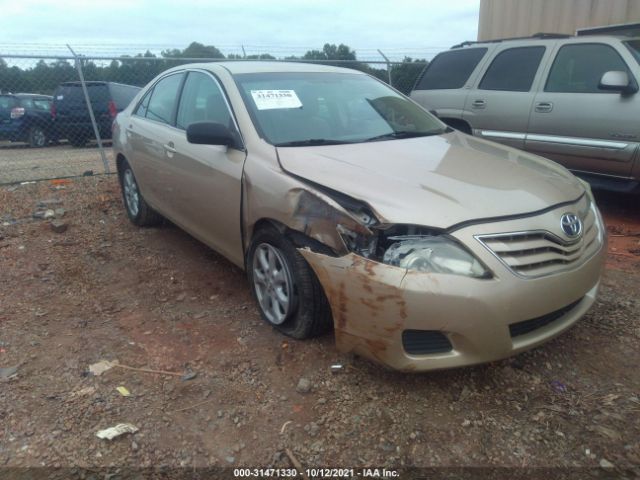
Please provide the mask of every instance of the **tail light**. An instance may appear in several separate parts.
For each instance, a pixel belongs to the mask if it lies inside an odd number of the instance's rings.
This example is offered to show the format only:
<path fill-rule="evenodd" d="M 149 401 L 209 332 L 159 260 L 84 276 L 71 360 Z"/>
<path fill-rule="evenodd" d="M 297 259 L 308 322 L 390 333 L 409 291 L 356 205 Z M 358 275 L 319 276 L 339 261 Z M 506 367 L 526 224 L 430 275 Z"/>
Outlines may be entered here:
<path fill-rule="evenodd" d="M 117 109 L 115 103 L 114 104 L 113 100 L 110 100 L 108 104 L 108 109 L 110 117 L 114 120 L 117 115 Z"/>
<path fill-rule="evenodd" d="M 10 113 L 10 118 L 12 119 L 16 119 L 22 117 L 25 113 L 25 109 L 22 107 L 16 107 L 12 109 Z"/>
<path fill-rule="evenodd" d="M 55 119 L 56 117 L 57 112 L 56 109 L 56 105 L 53 103 L 52 103 L 50 108 L 50 112 L 52 119 Z"/>

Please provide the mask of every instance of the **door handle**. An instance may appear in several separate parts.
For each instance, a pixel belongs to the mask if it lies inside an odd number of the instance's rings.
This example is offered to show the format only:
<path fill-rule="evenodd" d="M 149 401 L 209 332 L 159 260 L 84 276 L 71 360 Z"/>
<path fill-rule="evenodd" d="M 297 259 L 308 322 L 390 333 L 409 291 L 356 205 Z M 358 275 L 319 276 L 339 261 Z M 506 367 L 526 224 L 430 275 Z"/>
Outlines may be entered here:
<path fill-rule="evenodd" d="M 473 108 L 477 108 L 480 109 L 485 108 L 486 104 L 487 103 L 483 100 L 479 100 L 481 99 L 473 101 L 472 106 Z"/>
<path fill-rule="evenodd" d="M 551 102 L 538 102 L 535 106 L 535 111 L 537 112 L 544 113 L 551 112 L 553 109 L 553 103 Z"/>
<path fill-rule="evenodd" d="M 166 144 L 163 145 L 163 146 L 168 157 L 172 158 L 173 156 L 176 152 L 176 151 L 173 141 L 172 143 L 171 141 Z"/>

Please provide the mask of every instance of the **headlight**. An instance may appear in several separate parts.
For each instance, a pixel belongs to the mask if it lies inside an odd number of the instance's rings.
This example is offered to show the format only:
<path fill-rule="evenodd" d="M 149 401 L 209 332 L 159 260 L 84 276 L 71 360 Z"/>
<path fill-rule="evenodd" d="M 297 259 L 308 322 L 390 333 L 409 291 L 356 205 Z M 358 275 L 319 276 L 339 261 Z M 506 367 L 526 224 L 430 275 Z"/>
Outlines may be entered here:
<path fill-rule="evenodd" d="M 486 278 L 490 276 L 490 272 L 472 255 L 454 242 L 445 237 L 421 237 L 401 239 L 392 244 L 386 251 L 383 258 L 384 263 L 402 268 L 424 272 L 441 273 L 467 276 L 477 278 Z"/>

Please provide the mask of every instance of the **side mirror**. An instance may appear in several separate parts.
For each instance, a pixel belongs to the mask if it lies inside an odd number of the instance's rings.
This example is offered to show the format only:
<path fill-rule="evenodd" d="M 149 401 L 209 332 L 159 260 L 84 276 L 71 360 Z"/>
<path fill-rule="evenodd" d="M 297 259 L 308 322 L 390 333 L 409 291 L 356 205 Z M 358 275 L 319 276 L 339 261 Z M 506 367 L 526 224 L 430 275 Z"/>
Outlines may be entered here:
<path fill-rule="evenodd" d="M 630 94 L 638 92 L 638 88 L 635 82 L 631 83 L 628 73 L 623 71 L 608 71 L 603 74 L 598 87 L 600 90 L 611 91 L 616 91 L 625 94 Z"/>
<path fill-rule="evenodd" d="M 236 147 L 239 143 L 236 133 L 232 131 L 226 126 L 222 124 L 213 122 L 196 122 L 188 125 L 186 132 L 187 141 L 194 144 L 215 145 L 223 145 L 229 147 Z"/>

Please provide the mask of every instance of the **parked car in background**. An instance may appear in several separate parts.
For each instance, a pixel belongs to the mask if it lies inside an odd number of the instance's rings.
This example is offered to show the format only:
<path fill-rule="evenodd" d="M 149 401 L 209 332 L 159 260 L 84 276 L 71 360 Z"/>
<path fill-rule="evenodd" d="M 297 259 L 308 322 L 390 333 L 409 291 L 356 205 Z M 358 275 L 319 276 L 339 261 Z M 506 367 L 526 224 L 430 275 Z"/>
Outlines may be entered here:
<path fill-rule="evenodd" d="M 556 161 L 589 180 L 593 185 L 610 189 L 633 190 L 640 184 L 640 96 L 637 92 L 640 75 L 640 38 L 609 36 L 571 36 L 540 34 L 534 37 L 481 43 L 466 42 L 436 56 L 419 78 L 410 96 L 449 125 L 464 132 L 539 154 Z"/>
<path fill-rule="evenodd" d="M 262 319 L 283 333 L 299 339 L 319 334 L 334 326 L 337 346 L 400 370 L 415 371 L 455 367 L 500 359 L 536 346 L 563 332 L 583 316 L 595 301 L 606 251 L 605 228 L 588 185 L 560 166 L 546 159 L 459 133 L 382 82 L 362 72 L 328 66 L 270 62 L 226 62 L 185 65 L 168 70 L 153 80 L 115 120 L 113 147 L 127 215 L 136 226 L 154 225 L 163 215 L 246 270 Z"/>
<path fill-rule="evenodd" d="M 51 136 L 52 124 L 52 119 L 50 111 L 52 103 L 52 97 L 38 94 L 18 93 L 20 94 L 0 94 L 0 140 L 15 142 L 26 142 L 32 147 L 43 147 L 47 145 Z"/>
<path fill-rule="evenodd" d="M 55 132 L 59 139 L 68 139 L 73 146 L 83 146 L 91 139 L 95 139 L 95 135 L 82 87 L 80 82 L 65 82 L 58 86 L 54 93 L 51 113 L 54 119 Z M 90 81 L 86 84 L 96 122 L 102 139 L 110 139 L 112 123 L 118 113 L 125 109 L 141 88 L 112 82 Z"/>

